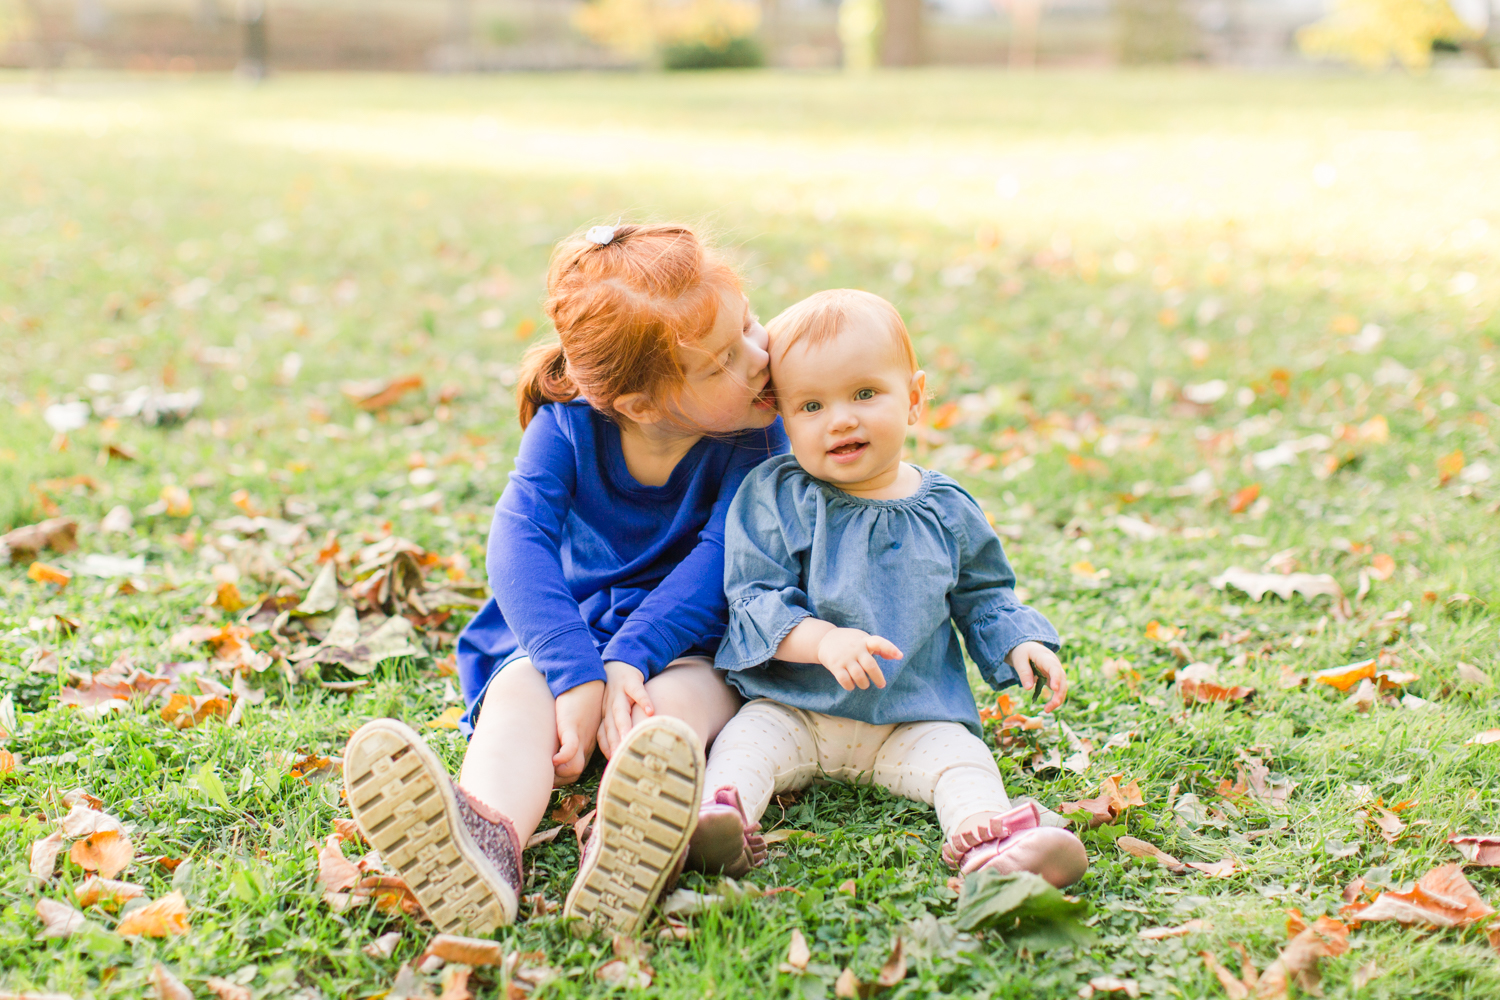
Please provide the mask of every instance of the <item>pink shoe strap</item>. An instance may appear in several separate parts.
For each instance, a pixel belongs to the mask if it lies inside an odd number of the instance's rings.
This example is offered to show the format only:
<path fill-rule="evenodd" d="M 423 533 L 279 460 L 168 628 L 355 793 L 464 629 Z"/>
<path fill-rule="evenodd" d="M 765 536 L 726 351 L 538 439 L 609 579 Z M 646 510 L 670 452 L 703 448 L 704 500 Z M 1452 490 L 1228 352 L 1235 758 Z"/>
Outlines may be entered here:
<path fill-rule="evenodd" d="M 976 828 L 951 836 L 943 846 L 942 857 L 950 867 L 959 868 L 964 862 L 965 856 L 983 845 L 997 845 L 1014 834 L 1040 826 L 1040 811 L 1035 803 L 1029 802 L 1004 813 L 996 814 Z"/>

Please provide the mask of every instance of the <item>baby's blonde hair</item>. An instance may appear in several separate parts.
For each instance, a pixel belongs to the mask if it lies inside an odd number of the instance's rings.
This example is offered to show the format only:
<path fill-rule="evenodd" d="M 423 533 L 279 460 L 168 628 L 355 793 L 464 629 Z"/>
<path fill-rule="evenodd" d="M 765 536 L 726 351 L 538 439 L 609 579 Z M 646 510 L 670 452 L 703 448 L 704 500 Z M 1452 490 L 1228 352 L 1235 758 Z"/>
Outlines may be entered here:
<path fill-rule="evenodd" d="M 852 320 L 866 320 L 889 335 L 898 357 L 907 363 L 911 372 L 917 372 L 919 365 L 909 333 L 899 313 L 892 304 L 878 295 L 857 289 L 833 289 L 818 292 L 790 306 L 766 325 L 773 350 L 781 356 L 796 343 L 805 340 L 813 347 L 827 342 L 845 330 Z"/>

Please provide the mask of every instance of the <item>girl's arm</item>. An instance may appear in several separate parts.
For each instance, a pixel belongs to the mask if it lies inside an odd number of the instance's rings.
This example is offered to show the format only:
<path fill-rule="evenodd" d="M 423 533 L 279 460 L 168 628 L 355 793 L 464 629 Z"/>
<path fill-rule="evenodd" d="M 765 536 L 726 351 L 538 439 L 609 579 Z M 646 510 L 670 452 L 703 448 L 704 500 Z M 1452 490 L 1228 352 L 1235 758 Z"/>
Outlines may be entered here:
<path fill-rule="evenodd" d="M 576 490 L 576 456 L 573 444 L 563 432 L 550 406 L 543 406 L 525 431 L 507 486 L 497 504 L 487 547 L 487 570 L 494 599 L 521 646 L 545 677 L 554 697 L 586 683 L 606 680 L 605 670 L 591 634 L 563 574 L 560 552 L 562 533 Z"/>
<path fill-rule="evenodd" d="M 959 542 L 959 563 L 957 583 L 949 595 L 950 611 L 964 638 L 965 646 L 987 683 L 996 688 L 1024 682 L 1035 667 L 1041 667 L 1054 694 L 1048 707 L 1056 708 L 1067 688 L 1060 663 L 1054 655 L 1062 643 L 1055 629 L 1043 615 L 1018 601 L 1014 591 L 1015 577 L 999 539 L 970 495 L 955 487 L 953 508 L 946 519 Z"/>

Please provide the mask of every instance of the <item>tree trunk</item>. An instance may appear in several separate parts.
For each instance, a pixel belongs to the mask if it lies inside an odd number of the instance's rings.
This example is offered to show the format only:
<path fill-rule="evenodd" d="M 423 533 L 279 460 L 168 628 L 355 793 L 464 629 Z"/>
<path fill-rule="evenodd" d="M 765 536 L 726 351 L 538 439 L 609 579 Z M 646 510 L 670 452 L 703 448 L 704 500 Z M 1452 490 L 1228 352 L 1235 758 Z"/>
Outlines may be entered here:
<path fill-rule="evenodd" d="M 923 0 L 884 0 L 885 26 L 882 55 L 882 64 L 886 66 L 914 66 L 924 62 L 923 42 Z"/>
<path fill-rule="evenodd" d="M 240 0 L 238 14 L 242 32 L 242 50 L 240 62 L 237 68 L 239 74 L 253 80 L 263 80 L 269 73 L 269 50 L 266 23 L 266 0 Z"/>

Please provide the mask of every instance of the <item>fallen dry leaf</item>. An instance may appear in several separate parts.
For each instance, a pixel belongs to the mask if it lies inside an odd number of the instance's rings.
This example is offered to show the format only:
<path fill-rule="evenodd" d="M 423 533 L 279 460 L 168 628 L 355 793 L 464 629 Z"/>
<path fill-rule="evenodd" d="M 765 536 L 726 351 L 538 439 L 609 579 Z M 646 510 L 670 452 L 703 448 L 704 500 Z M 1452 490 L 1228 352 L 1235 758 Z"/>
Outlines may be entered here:
<path fill-rule="evenodd" d="M 881 989 L 893 987 L 905 979 L 907 972 L 903 939 L 898 935 L 893 942 L 891 951 L 877 974 L 875 986 Z"/>
<path fill-rule="evenodd" d="M 1344 703 L 1345 707 L 1361 713 L 1366 713 L 1373 709 L 1377 699 L 1377 691 L 1372 681 L 1368 679 L 1361 679 L 1354 693 L 1347 698 Z"/>
<path fill-rule="evenodd" d="M 193 993 L 188 987 L 160 962 L 156 962 L 153 967 L 150 978 L 156 997 L 160 1000 L 193 1000 Z"/>
<path fill-rule="evenodd" d="M 596 978 L 605 983 L 614 986 L 635 989 L 646 989 L 652 984 L 653 974 L 648 967 L 638 967 L 634 964 L 618 959 L 603 964 L 595 973 Z"/>
<path fill-rule="evenodd" d="M 1336 957 L 1349 951 L 1348 929 L 1342 922 L 1327 916 L 1321 917 L 1312 925 L 1307 925 L 1296 913 L 1301 928 L 1274 961 L 1260 976 L 1254 987 L 1254 996 L 1259 1000 L 1287 1000 L 1290 986 L 1294 981 L 1303 993 L 1315 995 L 1319 993 L 1319 962 L 1324 957 Z"/>
<path fill-rule="evenodd" d="M 1361 681 L 1374 678 L 1376 674 L 1376 659 L 1369 659 L 1319 671 L 1313 675 L 1313 681 L 1333 687 L 1342 692 L 1346 692 Z"/>
<path fill-rule="evenodd" d="M 437 1000 L 472 1000 L 473 995 L 468 986 L 468 981 L 472 971 L 469 967 L 462 965 L 453 965 L 444 970 L 442 982 L 442 992 Z M 512 983 L 511 988 L 516 984 Z"/>
<path fill-rule="evenodd" d="M 1116 840 L 1116 846 L 1130 855 L 1141 858 L 1150 858 L 1154 859 L 1170 870 L 1179 874 L 1185 871 L 1186 866 L 1178 859 L 1149 843 L 1133 837 L 1125 836 Z"/>
<path fill-rule="evenodd" d="M 422 957 L 437 956 L 447 961 L 473 966 L 500 965 L 504 958 L 504 953 L 500 944 L 492 940 L 445 934 L 438 934 L 429 943 Z"/>
<path fill-rule="evenodd" d="M 86 923 L 85 915 L 64 903 L 44 898 L 37 900 L 34 911 L 43 924 L 43 929 L 37 936 L 37 940 L 69 937 Z"/>
<path fill-rule="evenodd" d="M 1465 457 L 1462 450 L 1458 449 L 1439 458 L 1436 463 L 1439 476 L 1440 484 L 1445 485 L 1465 469 Z"/>
<path fill-rule="evenodd" d="M 1480 732 L 1470 739 L 1465 741 L 1465 745 L 1485 745 L 1493 743 L 1500 742 L 1500 729 L 1491 729 Z"/>
<path fill-rule="evenodd" d="M 342 393 L 358 408 L 368 411 L 377 411 L 389 407 L 408 393 L 422 387 L 424 378 L 419 374 L 412 374 L 387 380 L 346 381 L 341 386 Z"/>
<path fill-rule="evenodd" d="M 227 716 L 230 711 L 229 701 L 225 697 L 213 693 L 194 696 L 179 692 L 172 694 L 160 713 L 162 720 L 180 729 L 190 728 L 213 716 Z"/>
<path fill-rule="evenodd" d="M 1191 919 L 1181 925 L 1173 927 L 1160 927 L 1144 929 L 1138 932 L 1138 937 L 1144 940 L 1160 940 L 1186 936 L 1190 934 L 1210 929 L 1211 925 L 1200 919 Z"/>
<path fill-rule="evenodd" d="M 786 960 L 780 967 L 780 971 L 798 974 L 804 973 L 811 958 L 810 949 L 800 929 L 793 929 Z"/>
<path fill-rule="evenodd" d="M 1206 966 L 1215 976 L 1223 987 L 1230 1000 L 1248 1000 L 1251 987 L 1219 963 L 1217 959 L 1211 952 L 1200 950 L 1199 954 Z"/>
<path fill-rule="evenodd" d="M 837 979 L 835 985 L 835 996 L 841 1000 L 860 1000 L 862 984 L 850 967 L 845 967 Z"/>
<path fill-rule="evenodd" d="M 1140 995 L 1140 987 L 1135 981 L 1110 975 L 1092 976 L 1087 985 L 1094 991 L 1105 993 L 1123 992 L 1132 1000 L 1136 1000 Z"/>
<path fill-rule="evenodd" d="M 156 937 L 179 936 L 187 934 L 190 928 L 187 918 L 188 908 L 186 900 L 181 892 L 174 892 L 125 915 L 116 927 L 116 932 L 122 936 L 139 936 Z"/>
<path fill-rule="evenodd" d="M 1391 920 L 1404 924 L 1424 924 L 1437 927 L 1463 927 L 1492 914 L 1496 911 L 1481 899 L 1463 874 L 1461 865 L 1453 864 L 1438 867 L 1423 875 L 1409 893 L 1383 892 L 1371 903 L 1349 903 L 1340 909 L 1353 927 L 1365 922 Z"/>
<path fill-rule="evenodd" d="M 548 843 L 556 839 L 564 830 L 569 828 L 565 826 L 556 826 L 543 831 L 538 831 L 532 834 L 525 846 L 528 849 Z"/>
<path fill-rule="evenodd" d="M 103 800 L 78 786 L 63 795 L 63 804 L 71 808 L 77 805 L 82 804 L 94 810 L 103 811 Z"/>
<path fill-rule="evenodd" d="M 454 705 L 446 709 L 438 716 L 425 723 L 426 727 L 437 729 L 455 730 L 459 729 L 459 724 L 466 711 L 464 705 Z"/>
<path fill-rule="evenodd" d="M 219 977 L 207 977 L 204 986 L 220 1000 L 253 1000 L 253 994 L 249 988 Z"/>
<path fill-rule="evenodd" d="M 61 851 L 63 844 L 63 836 L 61 830 L 55 830 L 50 834 L 33 842 L 30 851 L 30 874 L 41 879 L 50 879 L 55 869 L 57 857 Z"/>
<path fill-rule="evenodd" d="M 358 845 L 365 843 L 365 839 L 357 823 L 352 818 L 336 818 L 334 824 L 337 835 L 342 842 L 352 842 Z"/>
<path fill-rule="evenodd" d="M 1490 867 L 1500 866 L 1500 835 L 1455 835 L 1448 838 L 1446 842 L 1450 844 L 1471 864 Z"/>
<path fill-rule="evenodd" d="M 1382 974 L 1375 960 L 1372 960 L 1355 971 L 1352 977 L 1352 983 L 1356 990 L 1362 989 L 1366 985 Z"/>
<path fill-rule="evenodd" d="M 396 875 L 366 875 L 354 888 L 352 894 L 357 901 L 371 900 L 379 911 L 391 914 L 400 913 L 415 915 L 422 913 L 422 907 L 403 878 Z"/>
<path fill-rule="evenodd" d="M 1489 676 L 1476 665 L 1459 660 L 1456 665 L 1456 671 L 1461 681 L 1467 684 L 1481 687 L 1488 686 L 1491 682 Z"/>
<path fill-rule="evenodd" d="M 98 904 L 110 907 L 118 906 L 129 900 L 145 894 L 145 886 L 133 883 L 95 876 L 91 876 L 75 888 L 75 896 L 79 906 L 86 907 Z"/>
<path fill-rule="evenodd" d="M 28 569 L 27 576 L 36 583 L 55 586 L 58 591 L 64 590 L 72 579 L 72 574 L 58 567 L 38 561 L 32 563 Z"/>
<path fill-rule="evenodd" d="M 33 559 L 45 548 L 61 553 L 66 553 L 76 548 L 77 522 L 71 518 L 56 517 L 35 524 L 17 528 L 0 536 L 0 559 L 16 562 Z"/>
<path fill-rule="evenodd" d="M 1089 828 L 1095 828 L 1120 817 L 1130 807 L 1144 805 L 1143 794 L 1137 782 L 1133 780 L 1122 788 L 1119 784 L 1120 774 L 1103 779 L 1100 794 L 1095 798 L 1063 803 L 1059 808 L 1062 813 L 1081 812 L 1089 814 Z"/>
<path fill-rule="evenodd" d="M 582 794 L 572 794 L 563 798 L 557 808 L 553 810 L 550 816 L 551 820 L 561 824 L 570 825 L 576 822 L 589 802 L 589 796 Z"/>
<path fill-rule="evenodd" d="M 1232 514 L 1240 514 L 1246 511 L 1260 495 L 1262 486 L 1258 483 L 1254 483 L 1235 492 L 1230 499 L 1229 509 Z"/>
<path fill-rule="evenodd" d="M 381 935 L 361 949 L 364 954 L 376 959 L 388 959 L 393 955 L 394 951 L 402 936 L 397 930 Z"/>
<path fill-rule="evenodd" d="M 354 886 L 362 875 L 356 865 L 345 857 L 340 847 L 341 839 L 337 833 L 328 837 L 318 854 L 318 880 L 326 893 L 344 891 Z"/>
<path fill-rule="evenodd" d="M 1237 567 L 1231 567 L 1222 574 L 1209 580 L 1210 585 L 1220 590 L 1232 587 L 1245 593 L 1254 601 L 1260 602 L 1266 593 L 1273 593 L 1285 600 L 1290 600 L 1294 594 L 1300 594 L 1309 601 L 1318 596 L 1327 596 L 1332 599 L 1334 616 L 1342 620 L 1347 619 L 1351 611 L 1339 583 L 1331 576 L 1324 574 L 1292 573 L 1257 573 Z"/>
<path fill-rule="evenodd" d="M 84 838 L 103 831 L 122 832 L 123 827 L 119 819 L 81 802 L 73 803 L 69 813 L 59 822 L 62 834 L 71 839 Z"/>
<path fill-rule="evenodd" d="M 74 842 L 69 854 L 70 859 L 86 871 L 97 871 L 102 878 L 110 879 L 130 865 L 134 857 L 134 849 L 129 839 L 117 830 L 101 830 L 86 838 Z"/>
<path fill-rule="evenodd" d="M 1228 878 L 1243 871 L 1231 855 L 1220 861 L 1211 863 L 1195 862 L 1185 862 L 1186 867 L 1192 868 L 1212 878 Z"/>

